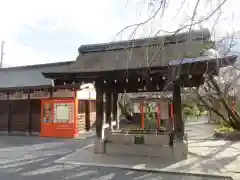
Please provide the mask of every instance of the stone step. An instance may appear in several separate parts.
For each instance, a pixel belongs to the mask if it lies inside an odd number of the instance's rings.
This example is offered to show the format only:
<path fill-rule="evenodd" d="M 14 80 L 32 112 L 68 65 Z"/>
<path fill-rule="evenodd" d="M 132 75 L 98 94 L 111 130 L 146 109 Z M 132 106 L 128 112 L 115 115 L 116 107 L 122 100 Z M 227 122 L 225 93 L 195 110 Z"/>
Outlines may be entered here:
<path fill-rule="evenodd" d="M 187 158 L 188 150 L 187 144 L 185 143 L 177 143 L 172 146 L 166 145 L 158 146 L 154 145 L 138 144 L 127 144 L 109 143 L 105 143 L 105 153 L 111 155 L 129 155 L 140 156 L 159 157 L 165 159 L 173 159 L 182 160 Z"/>
<path fill-rule="evenodd" d="M 142 137 L 145 145 L 169 145 L 170 143 L 170 138 L 169 134 L 156 135 L 152 134 L 130 134 L 124 133 L 109 132 L 107 133 L 106 134 L 106 139 L 108 142 L 122 144 L 134 144 L 135 137 Z"/>
<path fill-rule="evenodd" d="M 155 157 L 161 156 L 165 157 L 166 156 L 172 156 L 173 154 L 173 148 L 167 145 L 165 146 L 153 146 L 141 144 L 124 144 L 110 143 L 106 143 L 105 146 L 105 150 L 106 154 L 126 155 L 131 155 L 150 156 L 157 156 Z"/>

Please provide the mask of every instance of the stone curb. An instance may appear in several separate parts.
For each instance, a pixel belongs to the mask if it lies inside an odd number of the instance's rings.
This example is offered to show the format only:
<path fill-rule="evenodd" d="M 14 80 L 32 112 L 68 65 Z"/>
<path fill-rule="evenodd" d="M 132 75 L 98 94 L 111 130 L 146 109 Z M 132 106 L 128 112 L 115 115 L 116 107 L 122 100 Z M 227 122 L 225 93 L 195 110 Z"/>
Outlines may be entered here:
<path fill-rule="evenodd" d="M 21 133 L 15 132 L 17 133 L 13 132 L 15 133 L 0 133 L 1 136 L 33 136 L 31 134 L 27 133 Z"/>
<path fill-rule="evenodd" d="M 11 132 L 3 131 L 5 132 L 0 132 L 0 136 L 39 136 L 40 133 L 34 133 L 36 132 L 31 133 L 27 132 Z"/>
<path fill-rule="evenodd" d="M 167 170 L 163 170 L 156 168 L 148 168 L 133 166 L 124 165 L 110 164 L 106 164 L 90 163 L 72 162 L 69 161 L 69 162 L 64 161 L 61 159 L 57 160 L 53 163 L 60 164 L 78 165 L 88 166 L 99 167 L 116 168 L 124 169 L 129 170 L 142 171 L 146 171 L 155 173 L 157 172 L 166 174 L 170 174 L 191 176 L 215 178 L 226 178 L 226 180 L 232 180 L 234 179 L 230 176 L 222 175 L 222 173 L 212 173 L 208 174 L 195 171 L 177 171 Z"/>

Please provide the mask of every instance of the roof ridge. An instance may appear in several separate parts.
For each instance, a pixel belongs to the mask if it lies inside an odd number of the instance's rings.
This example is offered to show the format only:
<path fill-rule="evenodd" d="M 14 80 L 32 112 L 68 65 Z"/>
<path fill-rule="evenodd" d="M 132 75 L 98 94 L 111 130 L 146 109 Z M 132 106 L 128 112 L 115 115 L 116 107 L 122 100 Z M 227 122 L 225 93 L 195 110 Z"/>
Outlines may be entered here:
<path fill-rule="evenodd" d="M 189 36 L 189 32 L 181 32 L 183 33 L 179 33 L 171 35 L 156 36 L 147 38 L 141 38 L 137 39 L 120 41 L 105 43 L 93 44 L 83 45 L 78 48 L 79 53 L 81 54 L 93 52 L 105 51 L 116 50 L 120 49 L 137 47 L 142 46 L 150 46 L 159 44 L 159 41 L 163 41 L 166 43 L 171 43 L 181 41 L 179 42 L 186 40 Z M 201 39 L 206 40 L 210 38 L 210 32 L 207 28 L 200 30 L 195 30 L 191 32 L 191 36 L 194 40 L 198 39 L 197 40 Z"/>

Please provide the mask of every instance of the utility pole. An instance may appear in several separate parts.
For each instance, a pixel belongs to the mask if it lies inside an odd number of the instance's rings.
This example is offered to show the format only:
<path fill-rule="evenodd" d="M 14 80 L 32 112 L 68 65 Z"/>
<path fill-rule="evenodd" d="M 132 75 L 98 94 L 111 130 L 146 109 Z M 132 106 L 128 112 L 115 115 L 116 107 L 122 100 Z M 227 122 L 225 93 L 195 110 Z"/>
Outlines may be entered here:
<path fill-rule="evenodd" d="M 1 43 L 1 55 L 0 64 L 0 68 L 3 68 L 3 62 L 4 50 L 4 46 L 5 42 L 3 40 Z"/>

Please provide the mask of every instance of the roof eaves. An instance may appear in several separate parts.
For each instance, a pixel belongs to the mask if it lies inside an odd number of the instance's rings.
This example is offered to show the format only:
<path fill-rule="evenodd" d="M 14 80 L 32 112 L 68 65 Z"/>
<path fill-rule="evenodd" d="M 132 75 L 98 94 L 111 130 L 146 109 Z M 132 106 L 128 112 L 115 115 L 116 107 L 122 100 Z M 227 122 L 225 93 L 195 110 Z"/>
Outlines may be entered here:
<path fill-rule="evenodd" d="M 30 65 L 22 66 L 10 67 L 0 68 L 0 71 L 6 71 L 13 70 L 26 69 L 41 68 L 55 66 L 67 65 L 72 63 L 75 61 L 64 61 L 64 62 L 48 63 L 40 64 Z"/>
<path fill-rule="evenodd" d="M 5 92 L 3 93 L 8 92 L 12 92 L 21 91 L 25 91 L 38 90 L 49 89 L 53 87 L 51 83 L 51 86 L 50 84 L 46 85 L 48 84 L 44 85 L 34 86 L 29 86 L 13 87 L 0 87 L 0 92 Z"/>

